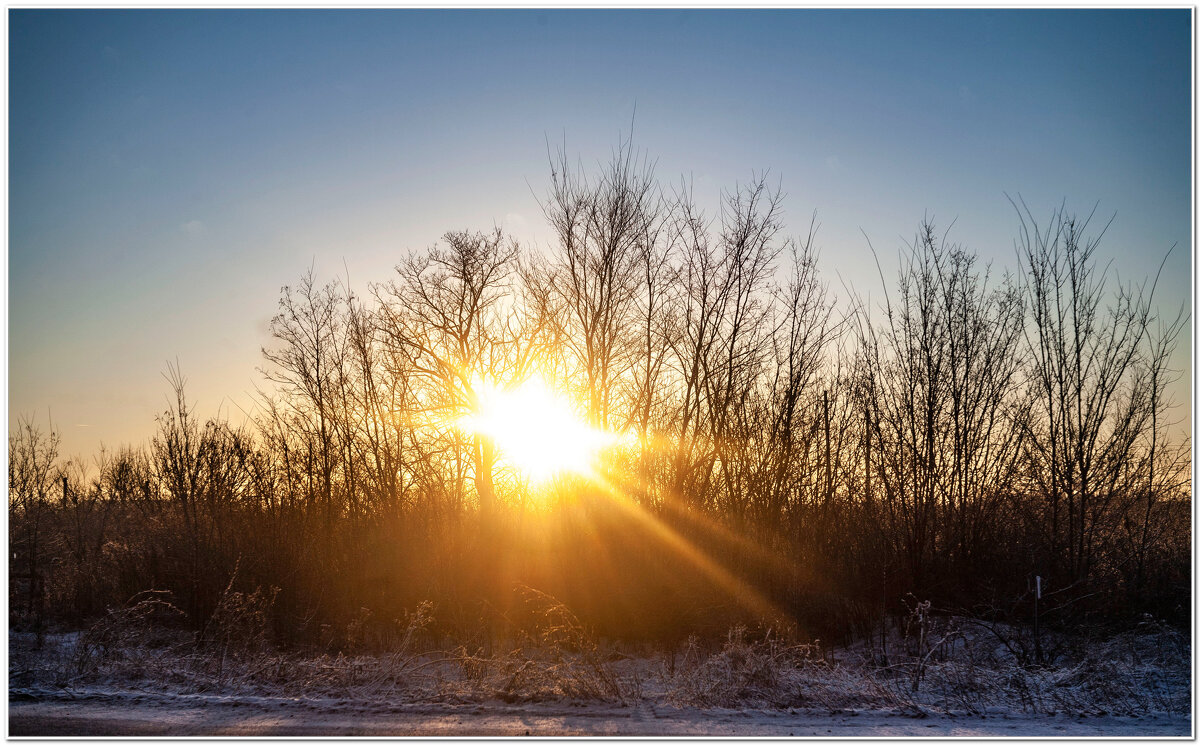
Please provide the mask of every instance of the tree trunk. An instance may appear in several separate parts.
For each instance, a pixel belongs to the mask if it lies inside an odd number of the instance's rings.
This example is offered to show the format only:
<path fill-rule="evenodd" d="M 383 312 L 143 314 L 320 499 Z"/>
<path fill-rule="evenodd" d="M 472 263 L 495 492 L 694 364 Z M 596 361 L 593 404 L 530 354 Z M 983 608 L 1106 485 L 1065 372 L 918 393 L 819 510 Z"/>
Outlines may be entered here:
<path fill-rule="evenodd" d="M 477 434 L 475 438 L 474 460 L 475 474 L 475 483 L 480 505 L 480 511 L 484 521 L 489 522 L 494 518 L 495 506 L 495 498 L 493 481 L 494 451 L 494 445 L 489 437 Z"/>

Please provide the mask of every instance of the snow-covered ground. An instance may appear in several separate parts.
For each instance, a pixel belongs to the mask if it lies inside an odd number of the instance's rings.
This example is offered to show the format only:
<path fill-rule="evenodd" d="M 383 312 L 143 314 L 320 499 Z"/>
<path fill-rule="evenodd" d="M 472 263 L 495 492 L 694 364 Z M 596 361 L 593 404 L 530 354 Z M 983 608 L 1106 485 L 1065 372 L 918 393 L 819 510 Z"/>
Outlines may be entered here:
<path fill-rule="evenodd" d="M 9 736 L 340 735 L 725 736 L 886 737 L 890 736 L 1189 737 L 1192 732 L 1190 639 L 1157 623 L 1108 639 L 1042 640 L 1056 648 L 1035 665 L 1018 629 L 993 628 L 982 632 L 959 624 L 931 625 L 918 639 L 894 638 L 888 644 L 831 650 L 733 631 L 723 643 L 706 645 L 694 640 L 670 652 L 637 651 L 596 643 L 568 622 L 493 651 L 424 647 L 408 637 L 390 652 L 369 654 L 280 652 L 268 645 L 246 645 L 244 633 L 202 642 L 183 632 L 168 632 L 141 622 L 102 623 L 83 633 L 49 635 L 39 650 L 29 634 L 9 634 Z"/>
<path fill-rule="evenodd" d="M 226 736 L 527 736 L 712 736 L 745 737 L 788 736 L 827 738 L 833 737 L 1000 736 L 1031 737 L 1190 737 L 1191 717 L 1165 714 L 1138 717 L 996 714 L 988 716 L 912 716 L 892 711 L 742 710 L 678 707 L 645 701 L 634 705 L 547 703 L 504 704 L 499 702 L 472 704 L 362 704 L 340 699 L 303 699 L 254 696 L 178 695 L 125 691 L 82 691 L 30 700 L 20 693 L 9 701 L 9 736 Z"/>

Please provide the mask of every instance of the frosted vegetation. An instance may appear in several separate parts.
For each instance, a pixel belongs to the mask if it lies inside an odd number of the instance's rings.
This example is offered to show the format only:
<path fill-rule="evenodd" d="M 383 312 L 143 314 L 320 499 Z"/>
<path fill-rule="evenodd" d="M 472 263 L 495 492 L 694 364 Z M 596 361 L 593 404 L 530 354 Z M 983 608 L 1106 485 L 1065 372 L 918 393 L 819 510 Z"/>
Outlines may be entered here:
<path fill-rule="evenodd" d="M 284 651 L 272 645 L 267 623 L 270 595 L 229 592 L 199 635 L 180 629 L 181 612 L 164 596 L 151 594 L 97 622 L 81 633 L 48 635 L 39 651 L 31 634 L 15 634 L 10 645 L 10 695 L 20 699 L 54 698 L 60 691 L 121 690 L 161 695 L 208 694 L 227 697 L 375 703 L 586 702 L 633 706 L 648 702 L 677 707 L 803 711 L 817 713 L 888 711 L 909 715 L 1042 715 L 1138 717 L 1159 714 L 1190 715 L 1190 646 L 1183 634 L 1150 618 L 1128 631 L 1101 639 L 1049 634 L 1043 640 L 1044 662 L 1034 662 L 1033 639 L 1017 628 L 952 617 L 932 617 L 923 603 L 881 637 L 840 648 L 786 642 L 770 630 L 732 629 L 722 641 L 704 642 L 693 636 L 670 650 L 653 651 L 595 640 L 568 609 L 538 592 L 526 594 L 539 622 L 498 645 L 481 640 L 451 645 L 431 634 L 433 607 L 424 603 L 395 623 L 389 633 L 368 638 L 361 623 L 346 632 L 347 645 L 337 652 L 316 649 Z"/>
<path fill-rule="evenodd" d="M 1176 343 L 1188 316 L 1156 306 L 1154 273 L 1124 284 L 1106 271 L 1101 222 L 1056 208 L 1041 216 L 1014 198 L 1016 266 L 991 268 L 927 219 L 897 249 L 900 267 L 870 297 L 836 297 L 819 266 L 818 224 L 788 234 L 780 189 L 761 177 L 722 193 L 718 212 L 705 215 L 689 186 L 663 185 L 646 157 L 625 141 L 592 173 L 556 153 L 541 208 L 555 238 L 539 253 L 497 230 L 448 232 L 436 246 L 398 254 L 395 272 L 360 291 L 307 274 L 282 292 L 263 356 L 261 404 L 244 425 L 198 414 L 178 366 L 166 371 L 169 402 L 149 442 L 106 449 L 90 460 L 60 457 L 58 435 L 26 419 L 9 431 L 11 689 L 36 697 L 91 686 L 379 701 L 654 701 L 676 706 L 927 712 L 1105 713 L 1124 716 L 1187 711 L 1191 571 L 1191 449 L 1171 397 Z M 1157 258 L 1170 247 L 1116 246 Z"/>

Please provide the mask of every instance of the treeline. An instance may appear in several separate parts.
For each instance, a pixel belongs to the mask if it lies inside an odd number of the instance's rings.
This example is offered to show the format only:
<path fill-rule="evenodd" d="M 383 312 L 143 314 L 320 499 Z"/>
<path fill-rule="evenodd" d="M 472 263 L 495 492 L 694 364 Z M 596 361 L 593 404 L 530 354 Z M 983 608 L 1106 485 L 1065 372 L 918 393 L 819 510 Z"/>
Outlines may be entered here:
<path fill-rule="evenodd" d="M 1097 248 L 1104 231 L 1059 209 L 1042 220 L 1017 203 L 1019 266 L 1000 275 L 927 221 L 920 224 L 879 306 L 852 297 L 837 304 L 817 266 L 815 223 L 798 239 L 785 231 L 780 192 L 762 178 L 727 192 L 716 215 L 699 209 L 689 186 L 665 187 L 629 142 L 597 173 L 586 173 L 558 152 L 542 207 L 556 239 L 543 256 L 520 246 L 500 230 L 450 232 L 433 248 L 415 252 L 365 294 L 308 275 L 282 291 L 262 372 L 272 384 L 250 426 L 196 417 L 177 368 L 166 374 L 175 398 L 148 445 L 101 452 L 91 464 L 59 458 L 57 435 L 23 421 L 9 439 L 10 610 L 13 627 L 82 623 L 144 590 L 167 590 L 199 630 L 229 592 L 276 588 L 271 618 L 278 640 L 342 644 L 386 631 L 422 600 L 433 601 L 441 633 L 490 634 L 521 625 L 529 589 L 559 598 L 593 629 L 610 636 L 661 641 L 754 621 L 824 638 L 868 633 L 914 598 L 947 610 L 1021 622 L 1030 617 L 1035 577 L 1042 577 L 1042 624 L 1117 623 L 1148 613 L 1183 623 L 1190 601 L 1190 442 L 1173 440 L 1170 355 L 1187 318 L 1155 315 L 1152 282 L 1121 286 L 1109 280 Z M 456 425 L 488 388 L 512 387 L 534 374 L 564 394 L 591 426 L 623 436 L 605 456 L 599 476 L 533 483 L 508 464 L 489 438 Z"/>

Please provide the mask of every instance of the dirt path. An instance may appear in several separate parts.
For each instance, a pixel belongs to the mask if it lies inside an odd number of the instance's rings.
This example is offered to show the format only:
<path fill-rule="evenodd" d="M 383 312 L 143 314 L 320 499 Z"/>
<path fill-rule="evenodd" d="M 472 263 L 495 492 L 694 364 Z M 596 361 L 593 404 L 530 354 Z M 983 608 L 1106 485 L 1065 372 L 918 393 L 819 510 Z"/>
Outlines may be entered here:
<path fill-rule="evenodd" d="M 348 702 L 277 699 L 164 698 L 146 696 L 138 698 L 88 697 L 76 700 L 9 700 L 9 736 L 524 736 L 594 735 L 599 736 L 708 735 L 742 737 L 783 736 L 823 737 L 1004 736 L 1037 737 L 1189 737 L 1191 730 L 1190 718 L 1160 716 L 1136 719 L 1115 717 L 912 717 L 886 712 L 828 714 L 823 712 L 780 712 L 676 709 L 645 704 L 637 707 L 573 706 L 560 703 L 520 705 L 490 704 L 358 706 Z"/>

